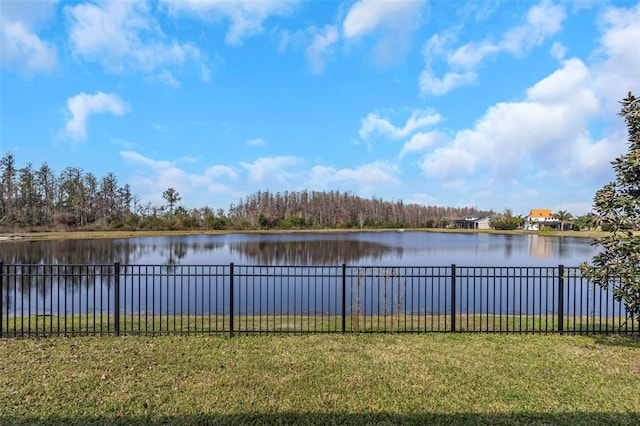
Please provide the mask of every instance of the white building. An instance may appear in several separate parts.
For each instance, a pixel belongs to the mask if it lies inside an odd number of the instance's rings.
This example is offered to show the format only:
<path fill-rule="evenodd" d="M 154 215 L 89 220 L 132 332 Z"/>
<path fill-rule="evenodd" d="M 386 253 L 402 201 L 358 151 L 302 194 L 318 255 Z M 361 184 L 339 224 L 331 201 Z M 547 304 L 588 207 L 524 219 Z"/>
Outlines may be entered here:
<path fill-rule="evenodd" d="M 490 217 L 484 217 L 480 218 L 476 217 L 465 217 L 455 221 L 456 228 L 461 229 L 490 229 Z"/>
<path fill-rule="evenodd" d="M 541 227 L 546 226 L 550 227 L 554 229 L 560 229 L 561 223 L 558 219 L 553 216 L 552 210 L 548 209 L 532 209 L 529 215 L 525 217 L 524 229 L 538 231 Z"/>

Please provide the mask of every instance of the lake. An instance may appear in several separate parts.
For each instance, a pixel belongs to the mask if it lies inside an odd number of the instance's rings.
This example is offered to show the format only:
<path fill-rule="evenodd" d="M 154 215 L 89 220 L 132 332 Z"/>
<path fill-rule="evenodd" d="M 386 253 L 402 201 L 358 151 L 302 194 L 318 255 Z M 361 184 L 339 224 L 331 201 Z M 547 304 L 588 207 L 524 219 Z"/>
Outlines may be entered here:
<path fill-rule="evenodd" d="M 233 314 L 258 319 L 271 315 L 271 319 L 302 315 L 311 315 L 329 318 L 354 313 L 386 317 L 388 312 L 413 316 L 438 318 L 452 311 L 464 318 L 475 318 L 477 314 L 555 318 L 559 313 L 560 296 L 565 298 L 564 312 L 575 318 L 600 315 L 614 316 L 625 312 L 611 298 L 579 278 L 574 268 L 598 252 L 589 238 L 496 234 L 409 232 L 382 232 L 231 234 L 85 240 L 13 241 L 0 243 L 0 260 L 4 265 L 2 270 L 0 329 L 17 328 L 17 318 L 54 315 L 73 316 L 79 313 L 109 317 L 117 312 L 137 321 L 155 327 L 154 319 L 201 318 L 227 318 Z"/>
<path fill-rule="evenodd" d="M 124 265 L 139 264 L 181 265 L 220 265 L 229 263 L 259 265 L 382 265 L 396 266 L 419 265 L 437 266 L 454 264 L 466 266 L 555 266 L 559 264 L 576 266 L 592 257 L 597 251 L 589 238 L 573 237 L 556 237 L 541 235 L 520 235 L 414 232 L 401 232 L 235 234 L 150 237 L 119 239 L 34 241 L 13 241 L 0 243 L 0 260 L 6 264 L 27 263 L 58 264 L 108 264 L 119 262 Z"/>

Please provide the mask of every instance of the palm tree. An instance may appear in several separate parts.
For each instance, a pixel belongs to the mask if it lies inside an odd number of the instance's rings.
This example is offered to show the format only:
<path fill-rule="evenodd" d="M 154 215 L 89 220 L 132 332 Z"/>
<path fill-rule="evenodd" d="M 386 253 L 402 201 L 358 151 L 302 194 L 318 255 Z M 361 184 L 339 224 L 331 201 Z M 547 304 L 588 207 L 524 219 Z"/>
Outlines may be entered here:
<path fill-rule="evenodd" d="M 559 211 L 553 215 L 553 217 L 560 221 L 561 225 L 560 229 L 562 232 L 565 228 L 565 223 L 569 222 L 570 224 L 573 218 L 573 215 L 567 211 L 563 210 L 561 210 Z"/>
<path fill-rule="evenodd" d="M 588 214 L 577 217 L 574 220 L 574 224 L 578 226 L 580 230 L 591 230 L 595 225 L 594 218 L 592 213 L 588 213 Z"/>

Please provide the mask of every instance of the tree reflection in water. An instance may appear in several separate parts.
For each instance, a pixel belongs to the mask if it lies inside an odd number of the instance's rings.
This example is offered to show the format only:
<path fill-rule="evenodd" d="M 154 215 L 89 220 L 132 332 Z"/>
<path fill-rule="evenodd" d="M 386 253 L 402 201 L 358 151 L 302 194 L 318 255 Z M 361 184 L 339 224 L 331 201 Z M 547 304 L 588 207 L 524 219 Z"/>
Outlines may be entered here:
<path fill-rule="evenodd" d="M 165 272 L 171 274 L 180 265 L 220 265 L 232 263 L 272 266 L 286 265 L 311 266 L 346 264 L 352 266 L 449 265 L 502 266 L 556 266 L 561 263 L 572 267 L 593 256 L 594 250 L 588 239 L 566 237 L 562 239 L 538 235 L 441 234 L 437 233 L 405 232 L 371 233 L 372 232 L 337 234 L 238 234 L 132 238 L 128 239 L 57 240 L 33 242 L 21 241 L 5 241 L 0 244 L 0 260 L 3 264 L 2 307 L 5 314 L 13 299 L 36 298 L 51 305 L 59 292 L 72 295 L 81 293 L 83 298 L 100 298 L 104 294 L 106 298 L 114 283 L 114 264 L 127 265 L 162 265 Z M 19 265 L 34 265 L 27 268 Z"/>
<path fill-rule="evenodd" d="M 302 240 L 300 241 L 242 241 L 229 243 L 228 247 L 231 253 L 237 253 L 242 257 L 256 264 L 263 265 L 298 265 L 305 266 L 347 264 L 357 263 L 366 258 L 376 264 L 387 256 L 394 254 L 401 256 L 403 251 L 403 247 L 393 247 L 375 242 L 356 240 Z"/>

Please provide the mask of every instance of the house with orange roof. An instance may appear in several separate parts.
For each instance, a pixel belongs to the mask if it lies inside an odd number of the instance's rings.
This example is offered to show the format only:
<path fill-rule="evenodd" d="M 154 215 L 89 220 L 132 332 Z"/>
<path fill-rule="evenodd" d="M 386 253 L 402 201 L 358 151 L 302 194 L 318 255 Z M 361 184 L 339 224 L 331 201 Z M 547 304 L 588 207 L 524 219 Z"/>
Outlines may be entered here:
<path fill-rule="evenodd" d="M 543 226 L 547 226 L 556 229 L 560 229 L 561 223 L 557 218 L 555 218 L 551 209 L 532 209 L 529 215 L 525 217 L 524 230 L 533 230 L 538 231 Z"/>

